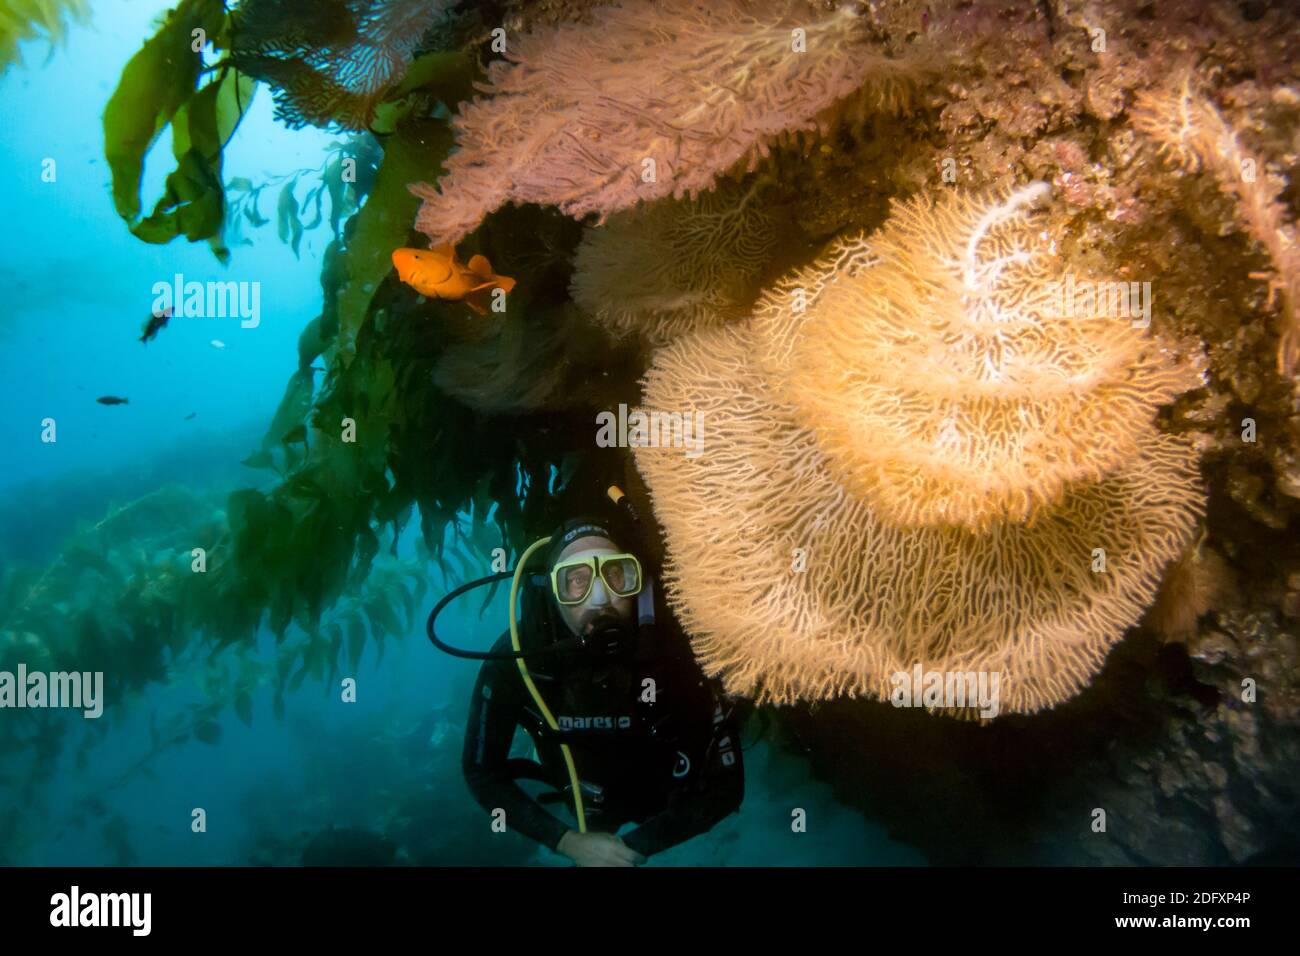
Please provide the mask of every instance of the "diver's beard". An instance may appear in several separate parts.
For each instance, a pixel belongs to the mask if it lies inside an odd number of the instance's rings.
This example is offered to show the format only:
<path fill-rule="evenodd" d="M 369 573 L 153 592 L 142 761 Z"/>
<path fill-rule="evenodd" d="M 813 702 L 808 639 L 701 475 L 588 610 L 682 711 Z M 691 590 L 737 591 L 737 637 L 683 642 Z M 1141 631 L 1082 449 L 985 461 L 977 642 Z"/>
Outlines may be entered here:
<path fill-rule="evenodd" d="M 598 611 L 579 622 L 578 633 L 584 637 L 589 637 L 599 629 L 607 627 L 621 628 L 625 625 L 622 617 L 614 611 Z"/>
<path fill-rule="evenodd" d="M 603 657 L 621 656 L 632 647 L 633 623 L 611 607 L 593 611 L 571 625 L 579 645 L 585 653 Z"/>

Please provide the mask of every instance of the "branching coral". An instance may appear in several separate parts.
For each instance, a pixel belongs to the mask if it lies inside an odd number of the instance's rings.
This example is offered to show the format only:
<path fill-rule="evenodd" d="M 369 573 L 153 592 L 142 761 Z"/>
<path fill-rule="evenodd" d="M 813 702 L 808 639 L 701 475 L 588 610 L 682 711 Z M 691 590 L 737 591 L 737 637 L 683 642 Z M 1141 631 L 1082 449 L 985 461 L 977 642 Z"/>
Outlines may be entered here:
<path fill-rule="evenodd" d="M 666 446 L 637 448 L 637 462 L 657 503 L 669 550 L 668 590 L 707 672 L 721 675 L 731 691 L 774 703 L 863 694 L 887 700 L 894 674 L 913 670 L 999 673 L 1002 711 L 1033 712 L 1075 696 L 1097 673 L 1109 649 L 1141 616 L 1156 592 L 1162 570 L 1189 542 L 1203 504 L 1191 445 L 1155 430 L 1146 394 L 1098 402 L 1089 439 L 1128 434 L 1110 449 L 1111 465 L 1094 479 L 1053 477 L 1051 494 L 1036 489 L 1032 520 L 986 519 L 977 530 L 952 522 L 905 527 L 883 519 L 877 503 L 880 483 L 861 489 L 844 481 L 847 439 L 834 436 L 815 416 L 827 405 L 799 403 L 810 387 L 799 366 L 813 358 L 808 343 L 818 341 L 832 360 L 821 372 L 850 390 L 847 405 L 858 413 L 857 448 L 874 451 L 908 437 L 889 417 L 853 398 L 864 355 L 837 342 L 851 323 L 888 326 L 896 316 L 871 304 L 893 293 L 875 283 L 864 244 L 850 242 L 781 286 L 767 298 L 784 296 L 801 280 L 816 294 L 804 311 L 761 304 L 756 321 L 686 335 L 660 351 L 643 384 L 647 408 L 704 414 L 705 451 L 694 458 Z M 914 309 L 931 320 L 914 323 L 905 358 L 891 363 L 927 382 L 936 394 L 892 403 L 925 429 L 935 406 L 958 397 L 944 393 L 943 351 L 980 330 L 977 322 L 952 318 L 961 302 L 945 296 L 936 262 L 946 248 L 973 249 L 982 268 L 1001 258 L 1027 268 L 1027 246 L 998 245 L 1002 255 L 988 257 L 978 227 L 1013 226 L 1026 195 L 1004 203 L 913 203 L 882 237 L 879 267 L 891 261 L 891 242 L 913 241 Z M 1074 354 L 1064 367 L 1084 382 L 1086 361 L 1100 361 L 1102 381 L 1125 356 L 1073 344 L 1065 335 L 1050 350 L 1004 350 L 1007 388 L 1028 412 L 1027 388 L 1071 387 L 1048 357 Z M 1040 442 L 1072 450 L 1075 437 L 1056 430 L 1078 420 L 1026 417 L 1023 428 Z M 961 443 L 939 446 L 949 455 L 945 478 L 962 485 L 985 465 Z M 974 429 L 965 438 L 1014 461 L 1014 428 L 999 445 Z M 1131 392 L 1164 394 L 1168 386 L 1161 376 L 1126 378 Z M 995 391 L 959 361 L 947 358 L 961 386 Z M 879 459 L 897 469 L 903 486 L 912 483 L 913 460 L 897 455 Z M 1144 345 L 1124 337 L 1130 369 L 1146 361 Z M 1033 295 L 1023 288 L 1021 296 L 997 300 L 1010 310 Z M 945 494 L 942 482 L 932 480 L 914 493 Z M 958 226 L 963 229 L 954 247 L 940 237 Z M 1043 479 L 1022 469 L 1023 483 Z M 884 268 L 882 282 L 902 281 Z M 1011 328 L 1032 324 L 1007 316 Z M 995 269 L 982 280 L 997 285 Z M 911 361 L 935 363 L 917 371 Z M 861 296 L 845 296 L 858 283 Z"/>
<path fill-rule="evenodd" d="M 493 63 L 485 90 L 493 95 L 464 107 L 454 122 L 459 146 L 437 188 L 424 182 L 411 187 L 424 201 L 416 225 L 435 244 L 460 241 L 491 211 L 508 202 L 554 205 L 575 218 L 594 212 L 604 216 L 642 201 L 699 194 L 732 168 L 752 169 L 774 142 L 802 131 L 825 130 L 839 120 L 860 120 L 868 111 L 900 105 L 923 60 L 890 60 L 874 50 L 861 17 L 846 5 L 828 16 L 794 0 L 767 2 L 631 1 L 594 11 L 595 23 L 571 24 L 511 39 L 506 61 Z"/>
<path fill-rule="evenodd" d="M 276 87 L 277 116 L 293 129 L 309 124 L 324 126 L 335 124 L 355 131 L 368 128 L 375 108 L 394 84 L 401 79 L 418 44 L 428 29 L 445 15 L 446 0 L 246 0 L 240 5 L 232 53 L 238 69 Z"/>
<path fill-rule="evenodd" d="M 756 282 L 776 243 L 776 221 L 756 199 L 757 184 L 742 192 L 735 184 L 725 184 L 695 200 L 662 200 L 647 207 L 614 214 L 605 225 L 588 229 L 577 251 L 571 291 L 575 302 L 618 338 L 637 333 L 651 344 L 663 344 L 685 331 L 742 317 L 757 291 Z"/>
<path fill-rule="evenodd" d="M 821 262 L 763 296 L 756 310 L 760 332 L 793 328 L 784 314 L 803 307 L 809 314 L 790 344 L 785 396 L 814 429 L 829 465 L 848 490 L 871 499 L 880 518 L 899 524 L 961 524 L 976 528 L 996 519 L 1024 520 L 1058 496 L 1069 481 L 1098 480 L 1135 455 L 1156 407 L 1200 382 L 1194 371 L 1180 365 L 1130 317 L 1129 284 L 1122 284 L 1124 316 L 1106 314 L 1114 302 L 1094 293 L 1111 285 L 1065 275 L 1028 211 L 1047 189 L 1040 184 L 1018 191 L 1002 204 L 952 194 L 897 205 L 886 226 L 869 239 L 840 242 Z M 1094 306 L 1074 301 L 1083 288 L 1093 292 Z"/>
<path fill-rule="evenodd" d="M 1248 232 L 1266 250 L 1276 273 L 1272 288 L 1281 292 L 1282 335 L 1278 353 L 1278 374 L 1292 376 L 1300 365 L 1300 243 L 1293 223 L 1287 222 L 1280 197 L 1286 182 L 1268 172 L 1263 161 L 1242 146 L 1237 134 L 1208 99 L 1198 92 L 1190 70 L 1180 71 L 1169 84 L 1139 95 L 1132 116 L 1134 126 L 1156 143 L 1161 153 L 1175 165 L 1188 172 L 1210 171 L 1223 191 L 1231 193 Z"/>

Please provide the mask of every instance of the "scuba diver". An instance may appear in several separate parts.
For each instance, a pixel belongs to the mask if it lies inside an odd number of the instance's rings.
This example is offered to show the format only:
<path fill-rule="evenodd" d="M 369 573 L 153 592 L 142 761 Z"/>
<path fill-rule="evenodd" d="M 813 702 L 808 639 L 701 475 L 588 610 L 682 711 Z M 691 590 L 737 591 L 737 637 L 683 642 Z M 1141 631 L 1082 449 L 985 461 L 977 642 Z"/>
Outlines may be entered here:
<path fill-rule="evenodd" d="M 628 540 L 597 519 L 578 517 L 525 551 L 515 571 L 475 582 L 449 594 L 431 615 L 429 633 L 436 646 L 461 656 L 484 660 L 472 695 L 462 759 L 463 774 L 475 798 L 489 812 L 505 812 L 505 825 L 584 866 L 631 866 L 703 832 L 740 807 L 743 796 L 743 768 L 734 702 L 701 673 L 681 629 L 656 623 L 672 620 L 661 612 L 653 578 L 645 576 L 639 558 L 618 544 Z M 469 587 L 512 575 L 510 628 L 487 654 L 450 649 L 433 634 L 433 619 L 444 604 Z M 525 563 L 545 546 L 545 574 L 534 575 L 522 595 L 522 623 L 514 615 Z M 532 738 L 537 761 L 510 757 L 517 726 Z M 527 777 L 554 788 L 534 799 L 516 781 Z M 574 821 L 564 823 L 542 805 L 564 801 Z M 636 826 L 621 836 L 616 831 L 629 823 Z"/>

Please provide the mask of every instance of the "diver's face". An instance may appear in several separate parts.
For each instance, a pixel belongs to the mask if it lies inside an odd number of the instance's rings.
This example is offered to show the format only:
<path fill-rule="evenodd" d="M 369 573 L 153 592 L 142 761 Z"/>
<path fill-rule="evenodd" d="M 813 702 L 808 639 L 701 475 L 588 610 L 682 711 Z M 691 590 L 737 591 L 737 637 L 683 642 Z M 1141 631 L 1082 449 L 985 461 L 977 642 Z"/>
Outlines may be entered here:
<path fill-rule="evenodd" d="M 632 622 L 634 609 L 634 596 L 620 597 L 609 592 L 598 575 L 592 583 L 590 592 L 583 603 L 576 605 L 556 605 L 561 617 L 571 632 L 576 636 L 584 637 L 590 635 L 598 625 L 609 623 L 628 625 Z M 556 563 L 573 558 L 613 555 L 623 553 L 614 543 L 603 537 L 589 536 L 573 540 L 560 554 Z"/>

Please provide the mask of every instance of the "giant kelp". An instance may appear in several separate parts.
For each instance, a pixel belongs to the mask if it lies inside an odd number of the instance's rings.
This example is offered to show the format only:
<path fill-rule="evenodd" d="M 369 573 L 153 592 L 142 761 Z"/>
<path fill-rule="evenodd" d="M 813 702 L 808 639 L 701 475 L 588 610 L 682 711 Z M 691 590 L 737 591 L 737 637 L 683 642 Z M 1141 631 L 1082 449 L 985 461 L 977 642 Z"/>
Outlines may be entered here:
<path fill-rule="evenodd" d="M 227 229 L 233 245 L 252 245 L 253 241 L 244 234 L 247 229 L 260 229 L 273 221 L 262 213 L 263 192 L 275 192 L 274 207 L 271 212 L 280 241 L 288 244 L 297 256 L 303 236 L 327 223 L 334 240 L 342 240 L 342 225 L 357 209 L 372 187 L 383 153 L 373 141 L 359 137 L 332 143 L 327 151 L 327 157 L 316 169 L 302 169 L 268 177 L 256 183 L 245 177 L 237 177 L 227 182 L 226 189 L 235 196 L 227 205 Z M 307 186 L 300 201 L 297 191 L 304 182 Z M 325 210 L 328 198 L 328 218 Z"/>
<path fill-rule="evenodd" d="M 88 0 L 0 0 L 0 75 L 20 61 L 19 43 L 42 38 L 53 48 L 62 42 L 71 23 L 85 21 L 89 15 Z"/>
<path fill-rule="evenodd" d="M 223 262 L 230 257 L 222 238 L 225 198 L 221 167 L 223 150 L 248 108 L 254 83 L 224 63 L 201 87 L 198 82 L 205 74 L 203 51 L 206 40 L 221 50 L 230 22 L 223 0 L 184 0 L 166 18 L 158 31 L 126 65 L 119 84 L 104 110 L 105 155 L 111 171 L 114 206 L 136 236 L 150 243 L 166 243 L 180 235 L 191 241 L 206 240 Z M 176 168 L 166 179 L 163 194 L 150 215 L 141 219 L 140 185 L 145 157 L 168 125 L 171 129 Z"/>
<path fill-rule="evenodd" d="M 237 547 L 219 499 L 172 485 L 111 509 L 104 518 L 77 531 L 51 561 L 40 567 L 8 566 L 3 577 L 4 611 L 0 618 L 0 669 L 12 669 L 20 654 L 31 669 L 104 671 L 106 702 L 110 707 L 154 682 L 166 679 L 178 660 L 195 657 L 194 641 L 212 651 L 247 636 L 230 625 L 238 623 L 238 614 L 223 613 L 219 608 L 239 599 L 242 577 L 236 559 Z M 372 639 L 401 635 L 409 627 L 428 584 L 418 563 L 405 567 L 406 581 L 382 573 L 373 579 L 374 593 L 357 590 L 326 623 L 302 617 L 304 639 L 286 643 L 283 664 L 301 664 L 293 688 L 307 672 L 323 678 L 327 662 L 331 671 L 346 660 L 356 661 L 367 641 L 356 629 L 360 621 L 370 622 Z M 403 607 L 408 622 L 403 625 L 392 608 Z M 225 507 L 240 507 L 238 494 Z"/>
<path fill-rule="evenodd" d="M 460 519 L 437 560 L 419 543 L 411 557 L 395 558 L 391 536 L 355 570 L 346 595 L 313 620 L 303 614 L 298 627 L 282 625 L 270 656 L 258 652 L 250 638 L 257 621 L 240 617 L 246 571 L 219 496 L 170 485 L 128 503 L 113 506 L 101 520 L 80 528 L 44 566 L 10 564 L 0 578 L 0 671 L 13 672 L 21 661 L 30 671 L 103 672 L 103 716 L 78 727 L 83 733 L 72 736 L 77 766 L 122 723 L 131 705 L 156 684 L 192 685 L 202 691 L 194 703 L 150 717 L 149 743 L 122 771 L 73 804 L 67 824 L 105 812 L 103 800 L 169 750 L 193 740 L 216 745 L 226 714 L 251 725 L 254 699 L 269 699 L 275 716 L 283 716 L 285 696 L 310 680 L 332 690 L 339 676 L 355 675 L 368 647 L 382 660 L 386 641 L 402 639 L 417 628 L 431 576 L 445 579 L 486 565 L 494 541 L 472 517 Z M 23 757 L 8 761 L 0 785 L 0 824 L 9 834 L 37 833 L 30 809 L 59 766 L 57 759 L 72 728 L 56 711 L 31 710 L 0 724 L 0 750 Z M 15 836 L 7 849 L 16 856 L 24 849 Z M 238 494 L 224 504 L 230 509 L 241 507 Z M 23 813 L 24 826 L 7 825 Z"/>
<path fill-rule="evenodd" d="M 278 467 L 283 481 L 269 492 L 246 490 L 233 495 L 227 515 L 241 572 L 213 624 L 228 633 L 247 633 L 266 611 L 277 634 L 296 616 L 309 623 L 340 594 L 357 560 L 362 573 L 377 550 L 376 526 L 402 523 L 420 500 L 427 541 L 440 550 L 443 532 L 458 510 L 472 508 L 486 473 L 513 475 L 514 451 L 511 441 L 486 446 L 490 464 L 478 468 L 414 470 L 401 462 L 440 457 L 466 432 L 466 413 L 439 399 L 431 384 L 432 340 L 389 338 L 367 322 L 393 312 L 371 309 L 390 267 L 390 249 L 406 243 L 415 202 L 405 183 L 438 172 L 438 160 L 452 145 L 444 122 L 429 115 L 433 107 L 466 94 L 475 66 L 462 53 L 433 51 L 410 64 L 410 55 L 427 16 L 410 4 L 346 4 L 277 19 L 275 4 L 248 4 L 229 14 L 220 2 L 184 0 L 128 65 L 104 118 L 117 207 L 137 235 L 149 241 L 207 238 L 224 257 L 225 186 L 220 179 L 220 153 L 234 126 L 222 110 L 228 101 L 247 109 L 249 50 L 303 51 L 321 30 L 341 43 L 367 24 L 380 31 L 358 41 L 370 49 L 357 66 L 383 67 L 384 82 L 366 80 L 368 112 L 390 103 L 383 120 L 389 127 L 377 162 L 347 146 L 323 167 L 306 201 L 316 204 L 328 190 L 335 238 L 326 252 L 322 280 L 325 306 L 300 339 L 299 363 L 262 444 L 247 464 Z M 180 161 L 176 177 L 204 171 L 203 186 L 171 188 L 153 217 L 137 222 L 136 185 L 144 155 L 169 120 Z M 276 213 L 281 236 L 295 246 L 303 229 L 293 176 L 280 187 Z M 265 185 L 238 180 L 239 208 L 249 225 L 261 224 L 257 198 Z M 215 49 L 235 52 L 207 67 L 188 39 L 193 29 L 205 30 Z M 299 102 L 301 88 L 274 70 L 265 75 L 279 89 L 280 103 Z M 329 370 L 319 386 L 311 364 L 325 353 Z M 182 135 L 198 128 L 218 131 L 217 138 Z M 505 528 L 513 515 L 507 505 L 496 518 Z M 345 181 L 341 165 L 350 159 L 354 175 Z M 404 427 L 413 418 L 426 426 L 418 432 Z M 544 466 L 533 484 L 546 485 Z M 145 109 L 127 106 L 142 97 Z M 518 496 L 499 491 L 512 504 Z"/>

